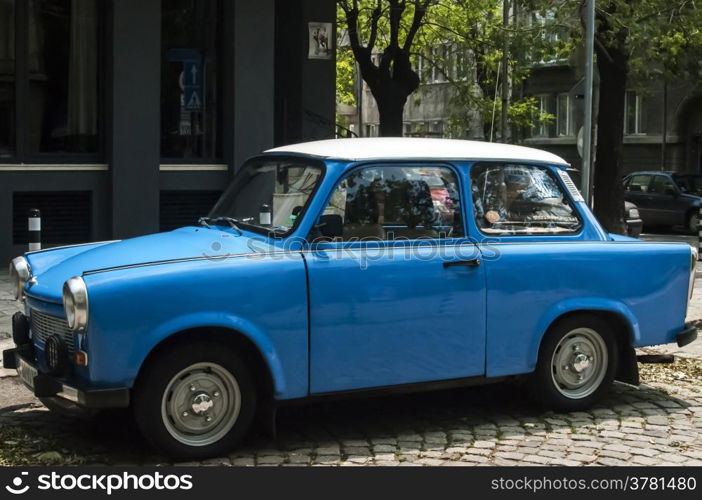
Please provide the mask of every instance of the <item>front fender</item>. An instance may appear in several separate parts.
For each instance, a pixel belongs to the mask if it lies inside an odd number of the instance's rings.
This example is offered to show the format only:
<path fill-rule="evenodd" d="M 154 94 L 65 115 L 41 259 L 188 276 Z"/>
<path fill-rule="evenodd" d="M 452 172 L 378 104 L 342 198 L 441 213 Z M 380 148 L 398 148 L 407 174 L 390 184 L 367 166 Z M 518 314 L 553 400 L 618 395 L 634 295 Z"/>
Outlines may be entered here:
<path fill-rule="evenodd" d="M 286 379 L 277 350 L 266 333 L 250 321 L 223 311 L 201 311 L 175 317 L 151 330 L 137 348 L 133 349 L 130 358 L 130 364 L 138 366 L 140 371 L 147 357 L 159 344 L 172 336 L 187 330 L 198 328 L 221 328 L 230 331 L 234 334 L 241 334 L 253 343 L 261 354 L 270 372 L 276 394 L 283 394 L 286 390 Z"/>

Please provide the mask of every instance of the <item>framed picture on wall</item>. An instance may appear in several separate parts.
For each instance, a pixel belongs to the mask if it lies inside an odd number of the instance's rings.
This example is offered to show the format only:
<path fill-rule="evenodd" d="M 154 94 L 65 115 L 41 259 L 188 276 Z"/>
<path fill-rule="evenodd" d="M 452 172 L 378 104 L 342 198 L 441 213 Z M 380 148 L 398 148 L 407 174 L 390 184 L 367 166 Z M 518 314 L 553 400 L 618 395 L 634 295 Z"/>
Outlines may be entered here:
<path fill-rule="evenodd" d="M 322 22 L 309 22 L 309 44 L 308 59 L 314 59 L 329 60 L 333 59 L 333 27 L 332 23 Z"/>

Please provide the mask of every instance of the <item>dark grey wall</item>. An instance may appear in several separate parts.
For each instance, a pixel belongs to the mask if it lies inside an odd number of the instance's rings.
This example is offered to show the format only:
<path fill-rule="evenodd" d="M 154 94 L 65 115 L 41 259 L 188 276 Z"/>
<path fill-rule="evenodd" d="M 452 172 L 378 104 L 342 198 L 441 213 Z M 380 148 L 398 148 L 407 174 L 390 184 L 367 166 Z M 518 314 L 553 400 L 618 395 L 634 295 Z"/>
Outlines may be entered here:
<path fill-rule="evenodd" d="M 112 199 L 111 223 L 113 236 L 118 239 L 158 231 L 159 205 L 160 112 L 161 34 L 160 1 L 120 0 L 113 3 L 112 25 L 111 70 L 110 124 L 112 133 L 108 140 L 108 160 L 112 177 L 111 191 Z"/>
<path fill-rule="evenodd" d="M 235 1 L 234 6 L 234 31 L 232 40 L 234 44 L 234 79 L 233 83 L 234 103 L 234 137 L 232 155 L 234 167 L 238 168 L 246 159 L 274 145 L 274 84 L 275 80 L 274 61 L 275 0 L 256 0 L 255 2 L 247 1 Z"/>
<path fill-rule="evenodd" d="M 335 60 L 317 60 L 308 58 L 308 22 L 330 22 L 335 24 L 336 6 L 334 0 L 276 0 L 276 68 L 275 97 L 277 126 L 275 136 L 276 144 L 287 144 L 312 140 L 333 138 L 335 129 Z"/>

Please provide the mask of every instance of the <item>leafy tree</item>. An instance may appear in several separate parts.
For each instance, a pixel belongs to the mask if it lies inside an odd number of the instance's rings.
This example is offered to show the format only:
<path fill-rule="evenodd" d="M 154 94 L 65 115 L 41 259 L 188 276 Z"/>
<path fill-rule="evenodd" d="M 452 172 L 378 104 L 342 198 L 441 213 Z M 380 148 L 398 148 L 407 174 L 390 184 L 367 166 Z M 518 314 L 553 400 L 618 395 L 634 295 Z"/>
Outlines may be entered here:
<path fill-rule="evenodd" d="M 597 0 L 596 8 L 595 47 L 596 65 L 599 77 L 599 101 L 596 113 L 597 118 L 596 159 L 594 173 L 594 212 L 607 231 L 622 233 L 625 229 L 623 207 L 624 189 L 622 183 L 623 170 L 622 155 L 625 113 L 624 105 L 627 88 L 634 83 L 639 84 L 649 81 L 675 78 L 700 82 L 702 38 L 702 9 L 689 0 Z M 583 27 L 581 17 L 584 1 L 565 3 L 554 0 L 530 0 L 531 7 L 555 12 L 559 24 L 568 28 L 577 45 L 582 43 Z"/>
<path fill-rule="evenodd" d="M 425 16 L 433 0 L 339 0 L 339 4 L 344 14 L 349 43 L 363 79 L 370 89 L 376 101 L 380 117 L 380 134 L 384 136 L 401 136 L 403 131 L 403 110 L 408 97 L 419 87 L 419 77 L 411 65 L 410 54 L 416 36 L 423 24 Z"/>
<path fill-rule="evenodd" d="M 361 74 L 376 99 L 380 113 L 381 135 L 388 135 L 387 119 L 392 116 L 391 135 L 402 135 L 402 111 L 409 95 L 416 91 L 424 75 L 416 74 L 420 57 L 424 71 L 438 71 L 450 86 L 450 105 L 446 110 L 448 118 L 447 131 L 451 136 L 483 139 L 498 135 L 492 131 L 499 130 L 502 104 L 499 94 L 499 72 L 501 68 L 504 36 L 509 38 L 509 86 L 517 90 L 529 74 L 533 62 L 562 56 L 570 47 L 558 39 L 548 39 L 543 35 L 550 27 L 543 23 L 536 26 L 514 24 L 506 30 L 502 24 L 502 0 L 438 0 L 419 2 L 392 2 L 385 0 L 361 0 L 351 3 L 341 0 L 339 4 L 339 24 L 354 27 L 359 40 L 368 40 L 367 44 L 354 47 L 352 32 L 347 35 L 352 50 L 340 50 L 337 59 L 337 101 L 346 104 L 353 103 L 354 88 L 351 73 L 356 60 L 365 61 L 361 66 Z M 513 93 L 508 105 L 509 124 L 514 131 L 527 130 L 533 126 L 551 121 L 554 117 L 539 110 L 535 99 L 522 96 L 518 91 Z M 387 51 L 393 46 L 390 14 L 394 4 L 403 11 L 399 15 L 399 37 L 409 34 L 408 27 L 418 26 L 410 44 L 406 38 L 397 56 L 404 71 L 397 72 L 392 64 L 383 66 L 383 60 L 388 61 Z M 415 15 L 417 3 L 425 7 L 421 20 Z M 519 134 L 511 134 L 512 139 L 518 139 Z M 414 99 L 418 103 L 422 98 L 421 94 Z"/>

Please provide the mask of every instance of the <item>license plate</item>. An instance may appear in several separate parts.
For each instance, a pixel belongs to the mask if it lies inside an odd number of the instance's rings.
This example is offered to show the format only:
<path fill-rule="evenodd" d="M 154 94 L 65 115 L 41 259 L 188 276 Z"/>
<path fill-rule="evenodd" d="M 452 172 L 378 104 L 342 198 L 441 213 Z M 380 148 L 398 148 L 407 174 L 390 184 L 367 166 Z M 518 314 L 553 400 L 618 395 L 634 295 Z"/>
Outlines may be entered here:
<path fill-rule="evenodd" d="M 18 368 L 18 373 L 21 380 L 30 388 L 34 389 L 34 378 L 39 374 L 36 368 L 32 366 L 24 360 L 20 358 Z"/>

